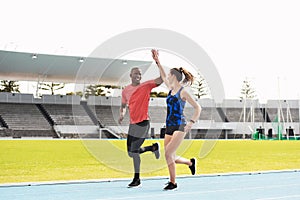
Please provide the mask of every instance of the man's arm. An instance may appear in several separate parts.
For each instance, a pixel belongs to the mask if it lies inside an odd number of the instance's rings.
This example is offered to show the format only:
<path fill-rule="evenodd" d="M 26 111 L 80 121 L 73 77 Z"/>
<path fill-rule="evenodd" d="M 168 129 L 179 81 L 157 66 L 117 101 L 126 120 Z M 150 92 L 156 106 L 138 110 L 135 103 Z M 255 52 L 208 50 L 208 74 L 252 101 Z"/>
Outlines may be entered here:
<path fill-rule="evenodd" d="M 126 108 L 127 104 L 122 103 L 120 109 L 119 121 L 118 119 L 119 124 L 121 124 L 123 120 L 126 113 Z"/>
<path fill-rule="evenodd" d="M 155 79 L 154 80 L 157 86 L 161 85 L 163 83 L 163 79 L 160 77 L 159 77 Z"/>
<path fill-rule="evenodd" d="M 168 88 L 170 88 L 169 84 L 169 80 L 168 82 L 166 74 L 161 64 L 160 63 L 158 56 L 158 51 L 154 49 L 152 49 L 152 56 L 158 67 L 160 71 L 160 76 L 161 80 L 165 83 Z"/>

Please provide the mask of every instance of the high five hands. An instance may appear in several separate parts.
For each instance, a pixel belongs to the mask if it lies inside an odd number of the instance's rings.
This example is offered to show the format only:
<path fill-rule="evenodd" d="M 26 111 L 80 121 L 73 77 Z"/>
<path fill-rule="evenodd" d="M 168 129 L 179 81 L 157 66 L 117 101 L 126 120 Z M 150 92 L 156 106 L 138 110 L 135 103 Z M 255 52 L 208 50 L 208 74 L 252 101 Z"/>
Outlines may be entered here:
<path fill-rule="evenodd" d="M 154 60 L 156 63 L 157 65 L 159 62 L 159 58 L 158 57 L 159 55 L 158 50 L 152 49 L 151 52 L 152 52 L 152 56 Z"/>

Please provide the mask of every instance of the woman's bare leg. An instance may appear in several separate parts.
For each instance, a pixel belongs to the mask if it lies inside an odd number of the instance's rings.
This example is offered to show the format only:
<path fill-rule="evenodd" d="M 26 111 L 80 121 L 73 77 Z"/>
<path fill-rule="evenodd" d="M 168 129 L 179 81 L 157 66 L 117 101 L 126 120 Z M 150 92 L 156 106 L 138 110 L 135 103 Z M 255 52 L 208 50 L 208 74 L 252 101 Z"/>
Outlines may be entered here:
<path fill-rule="evenodd" d="M 170 182 L 175 183 L 176 175 L 176 171 L 175 160 L 179 161 L 177 162 L 180 163 L 184 163 L 191 164 L 187 162 L 189 161 L 187 160 L 181 159 L 177 159 L 176 156 L 176 151 L 179 146 L 183 140 L 185 136 L 185 133 L 180 131 L 175 131 L 172 136 L 168 135 L 165 136 L 165 156 L 168 166 L 170 177 Z"/>

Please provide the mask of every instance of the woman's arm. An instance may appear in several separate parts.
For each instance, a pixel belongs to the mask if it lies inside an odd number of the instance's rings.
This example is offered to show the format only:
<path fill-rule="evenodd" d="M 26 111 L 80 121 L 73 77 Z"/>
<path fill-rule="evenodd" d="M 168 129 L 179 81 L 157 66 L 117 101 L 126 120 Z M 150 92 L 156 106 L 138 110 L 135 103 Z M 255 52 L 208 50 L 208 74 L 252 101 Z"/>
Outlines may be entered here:
<path fill-rule="evenodd" d="M 193 124 L 197 121 L 200 116 L 201 111 L 202 109 L 201 107 L 189 93 L 184 89 L 183 89 L 180 94 L 182 99 L 187 101 L 190 105 L 191 104 L 194 109 L 194 113 L 190 120 L 188 122 L 184 129 L 185 129 L 185 132 L 189 132 L 191 129 Z"/>
<path fill-rule="evenodd" d="M 158 56 L 159 54 L 158 55 L 158 50 L 152 49 L 152 56 L 158 67 L 160 71 L 160 75 L 163 81 L 170 90 L 170 85 L 165 72 L 161 64 L 160 63 Z"/>

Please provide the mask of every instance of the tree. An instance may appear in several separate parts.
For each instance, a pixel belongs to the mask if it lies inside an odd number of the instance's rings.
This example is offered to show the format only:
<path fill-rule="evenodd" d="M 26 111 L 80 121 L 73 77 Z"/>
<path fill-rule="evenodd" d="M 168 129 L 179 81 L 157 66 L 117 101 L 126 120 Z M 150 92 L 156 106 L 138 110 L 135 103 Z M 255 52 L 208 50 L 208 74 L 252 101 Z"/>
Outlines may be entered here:
<path fill-rule="evenodd" d="M 197 76 L 195 76 L 194 84 L 193 82 L 192 87 L 192 88 L 194 92 L 194 96 L 195 94 L 197 98 L 200 99 L 200 97 L 207 95 L 207 90 L 208 88 L 205 80 L 198 71 Z"/>
<path fill-rule="evenodd" d="M 243 85 L 242 86 L 240 99 L 242 100 L 245 99 L 252 99 L 256 97 L 255 91 L 251 85 L 250 81 L 246 79 L 246 80 L 243 81 Z"/>
<path fill-rule="evenodd" d="M 19 84 L 18 86 L 17 81 L 3 80 L 1 82 L 1 87 L 0 92 L 8 92 L 13 93 L 15 92 L 20 93 L 19 88 Z"/>
<path fill-rule="evenodd" d="M 69 92 L 65 94 L 67 95 L 71 95 L 69 96 L 76 95 L 82 97 L 83 96 L 83 92 L 82 91 L 78 91 L 76 92 Z"/>
<path fill-rule="evenodd" d="M 164 98 L 168 96 L 168 93 L 164 92 L 159 92 L 157 95 L 157 97 L 163 97 Z"/>
<path fill-rule="evenodd" d="M 65 84 L 63 83 L 57 83 L 51 82 L 49 83 L 40 83 L 39 89 L 44 90 L 50 91 L 53 96 L 55 92 L 55 91 L 59 90 L 65 87 Z"/>
<path fill-rule="evenodd" d="M 85 97 L 87 98 L 89 96 L 106 96 L 110 95 L 113 89 L 120 89 L 120 86 L 106 85 L 96 84 L 98 85 L 91 85 L 87 86 L 85 93 Z"/>
<path fill-rule="evenodd" d="M 164 92 L 154 92 L 156 91 L 150 93 L 150 97 L 159 98 L 160 97 L 164 98 L 168 96 L 168 93 Z"/>
<path fill-rule="evenodd" d="M 241 113 L 240 120 L 243 115 L 243 122 L 245 122 L 249 120 L 249 116 L 251 122 L 254 122 L 254 112 L 252 103 L 249 111 L 247 119 L 246 118 L 247 112 L 246 105 L 246 101 L 255 97 L 256 97 L 255 92 L 255 91 L 251 85 L 250 81 L 246 78 L 247 79 L 243 81 L 243 85 L 242 86 L 240 99 L 243 100 L 244 100 L 243 112 Z"/>
<path fill-rule="evenodd" d="M 155 92 L 151 92 L 150 95 L 150 97 L 157 97 L 157 94 L 159 93 Z"/>

